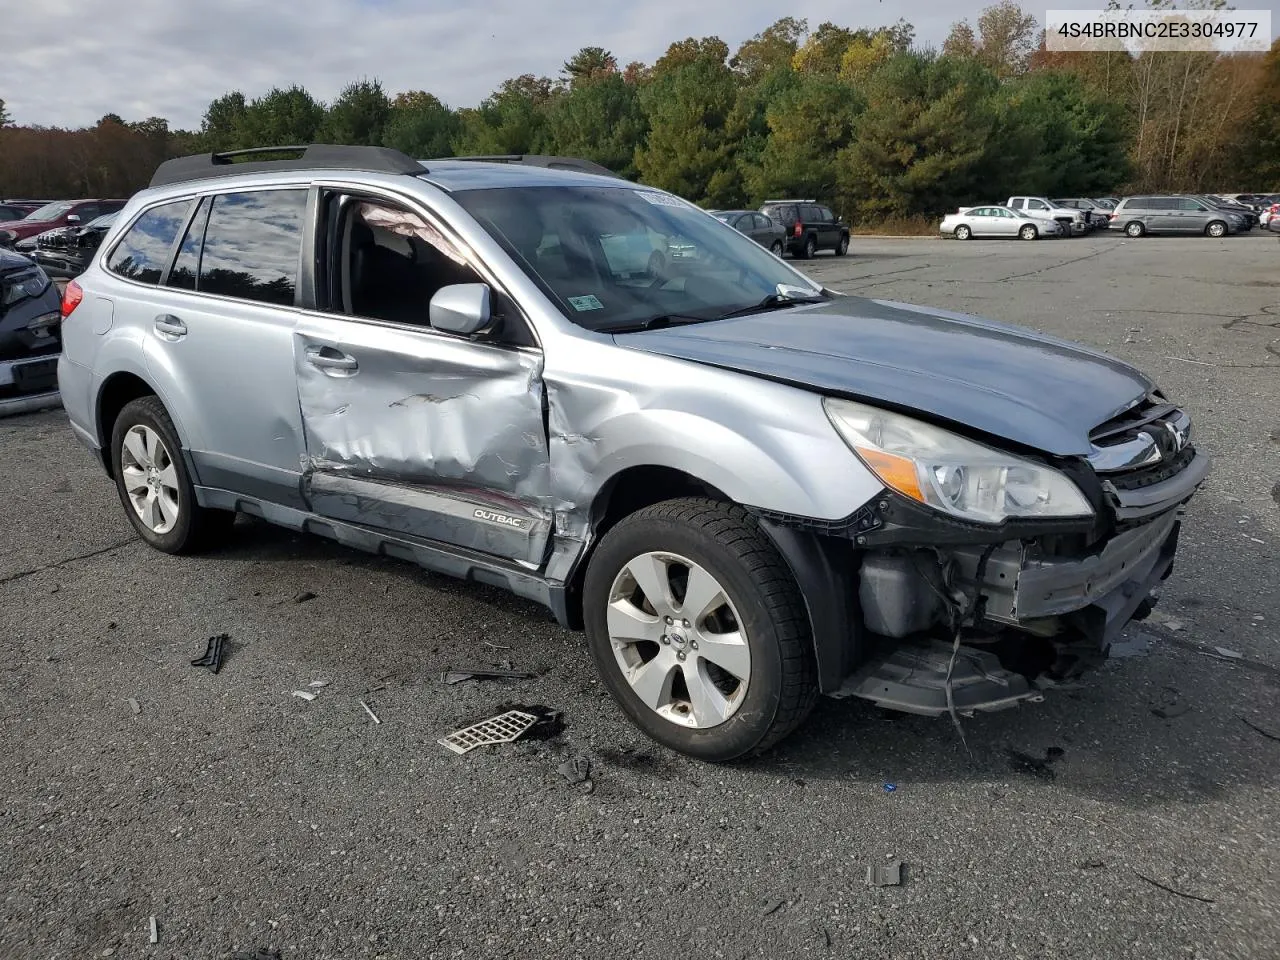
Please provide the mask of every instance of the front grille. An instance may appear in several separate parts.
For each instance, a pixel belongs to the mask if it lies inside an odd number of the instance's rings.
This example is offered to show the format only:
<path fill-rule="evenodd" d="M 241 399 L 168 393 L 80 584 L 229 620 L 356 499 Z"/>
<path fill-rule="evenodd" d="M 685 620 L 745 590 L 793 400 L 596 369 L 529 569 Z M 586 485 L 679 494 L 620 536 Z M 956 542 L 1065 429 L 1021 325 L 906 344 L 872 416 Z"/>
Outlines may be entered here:
<path fill-rule="evenodd" d="M 1188 444 L 1171 460 L 1163 461 L 1152 466 L 1108 475 L 1108 480 L 1118 490 L 1138 490 L 1164 481 L 1179 473 L 1189 465 L 1196 455 L 1195 446 Z"/>

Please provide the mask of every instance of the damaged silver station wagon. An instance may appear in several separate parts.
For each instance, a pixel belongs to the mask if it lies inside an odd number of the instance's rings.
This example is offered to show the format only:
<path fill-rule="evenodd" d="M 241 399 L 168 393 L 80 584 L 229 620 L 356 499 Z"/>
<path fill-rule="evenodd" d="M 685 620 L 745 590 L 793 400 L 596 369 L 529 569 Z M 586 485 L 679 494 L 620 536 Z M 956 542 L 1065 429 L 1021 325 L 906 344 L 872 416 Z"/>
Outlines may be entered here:
<path fill-rule="evenodd" d="M 1126 622 L 1146 616 L 1172 566 L 1184 506 L 1210 470 L 1185 414 L 1136 369 L 1098 352 L 1015 327 L 936 309 L 848 296 L 827 289 L 680 197 L 625 181 L 581 160 L 528 156 L 417 161 L 388 149 L 314 146 L 303 149 L 169 160 L 121 214 L 88 270 L 65 291 L 60 390 L 74 431 L 101 459 L 136 530 L 154 548 L 180 554 L 213 544 L 239 513 L 510 590 L 547 606 L 562 625 L 584 629 L 599 673 L 624 712 L 653 739 L 692 756 L 719 762 L 771 747 L 801 723 L 819 694 L 863 698 L 912 713 L 952 716 L 1015 706 L 1099 661 Z"/>

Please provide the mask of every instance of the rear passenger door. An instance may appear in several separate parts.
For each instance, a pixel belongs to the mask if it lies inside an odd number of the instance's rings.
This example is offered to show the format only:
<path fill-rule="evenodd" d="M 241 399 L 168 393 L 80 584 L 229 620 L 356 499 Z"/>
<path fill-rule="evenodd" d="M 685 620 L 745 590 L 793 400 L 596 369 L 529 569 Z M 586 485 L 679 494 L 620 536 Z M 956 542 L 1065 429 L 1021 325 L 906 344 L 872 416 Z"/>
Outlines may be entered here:
<path fill-rule="evenodd" d="M 166 385 L 166 402 L 185 429 L 199 484 L 300 508 L 300 458 L 305 451 L 293 375 L 293 328 L 298 316 L 296 302 L 308 189 L 293 186 L 209 195 L 187 203 L 173 261 L 159 276 L 159 285 L 131 309 L 144 336 L 146 365 L 155 383 Z"/>
<path fill-rule="evenodd" d="M 360 190 L 333 187 L 319 190 L 316 307 L 299 322 L 293 344 L 296 391 L 306 435 L 304 492 L 311 510 L 322 516 L 484 554 L 533 569 L 544 563 L 551 529 L 549 453 L 543 411 L 542 354 L 517 306 L 452 235 L 443 221 L 401 201 Z M 443 286 L 487 282 L 499 329 L 469 338 L 434 330 L 429 323 L 429 301 Z"/>

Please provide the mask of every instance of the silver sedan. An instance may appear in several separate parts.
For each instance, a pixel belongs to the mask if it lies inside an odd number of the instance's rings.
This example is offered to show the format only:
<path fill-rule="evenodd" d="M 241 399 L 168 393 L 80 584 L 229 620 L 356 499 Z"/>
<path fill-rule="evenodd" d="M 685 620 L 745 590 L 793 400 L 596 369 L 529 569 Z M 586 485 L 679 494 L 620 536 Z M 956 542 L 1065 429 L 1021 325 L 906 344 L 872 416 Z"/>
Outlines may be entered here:
<path fill-rule="evenodd" d="M 1034 240 L 1044 236 L 1060 236 L 1062 227 L 1054 220 L 1031 216 L 1024 212 L 1012 210 L 1006 206 L 990 206 L 962 208 L 944 218 L 940 226 L 940 233 L 964 240 L 981 236 Z"/>

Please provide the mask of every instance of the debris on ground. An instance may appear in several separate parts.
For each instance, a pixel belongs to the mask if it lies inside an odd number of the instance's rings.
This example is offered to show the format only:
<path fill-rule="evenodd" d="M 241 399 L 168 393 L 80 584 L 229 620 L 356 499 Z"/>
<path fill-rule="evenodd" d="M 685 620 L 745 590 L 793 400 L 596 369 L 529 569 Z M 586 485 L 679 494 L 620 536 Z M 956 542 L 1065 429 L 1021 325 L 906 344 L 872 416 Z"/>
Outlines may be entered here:
<path fill-rule="evenodd" d="M 205 653 L 200 657 L 191 661 L 191 665 L 195 667 L 208 667 L 215 675 L 219 673 L 223 663 L 225 652 L 225 645 L 230 639 L 229 634 L 225 633 L 213 636 L 208 639 Z"/>
<path fill-rule="evenodd" d="M 230 955 L 226 960 L 282 960 L 281 956 L 281 952 L 278 948 L 272 949 L 260 948 L 255 951 L 238 951 Z"/>
<path fill-rule="evenodd" d="M 463 668 L 445 672 L 442 677 L 443 682 L 451 685 L 470 680 L 511 679 L 532 679 L 537 675 L 527 671 L 508 670 L 485 668 Z"/>
<path fill-rule="evenodd" d="M 301 604 L 317 598 L 315 593 L 308 591 L 304 591 L 294 596 L 292 602 L 296 604 Z"/>
<path fill-rule="evenodd" d="M 1065 751 L 1059 747 L 1048 747 L 1043 758 L 1039 758 L 1011 748 L 1007 750 L 1010 768 L 1016 772 L 1026 773 L 1046 781 L 1053 781 L 1057 775 L 1052 765 L 1064 755 Z"/>
<path fill-rule="evenodd" d="M 762 916 L 769 916 L 775 913 L 785 906 L 786 901 L 782 900 L 775 900 L 767 903 L 762 911 Z"/>
<path fill-rule="evenodd" d="M 1101 860 L 1088 860 L 1077 864 L 1077 868 L 1083 870 L 1093 870 L 1105 868 L 1105 862 Z"/>
<path fill-rule="evenodd" d="M 887 782 L 883 784 L 883 788 L 884 792 L 889 793 L 896 792 L 897 788 L 896 783 Z"/>
<path fill-rule="evenodd" d="M 377 724 L 381 724 L 381 721 L 371 708 L 364 700 L 359 700 L 360 704 L 376 725 Z"/>
<path fill-rule="evenodd" d="M 128 698 L 127 701 L 132 712 L 136 715 L 140 714 L 140 703 L 134 698 Z"/>
<path fill-rule="evenodd" d="M 869 864 L 867 870 L 867 885 L 882 887 L 900 885 L 903 862 L 895 860 L 882 864 Z"/>
<path fill-rule="evenodd" d="M 550 741 L 561 735 L 566 727 L 562 712 L 540 705 L 530 705 L 519 703 L 502 703 L 496 707 L 496 712 L 517 711 L 533 715 L 537 718 L 537 723 L 520 738 L 526 741 Z"/>
<path fill-rule="evenodd" d="M 1173 703 L 1152 708 L 1152 713 L 1157 717 L 1163 719 L 1171 719 L 1183 715 L 1191 710 L 1191 706 L 1186 703 Z"/>
<path fill-rule="evenodd" d="M 318 694 L 304 690 L 294 690 L 291 695 L 309 702 L 313 701 L 318 698 Z"/>
<path fill-rule="evenodd" d="M 1173 356 L 1168 356 L 1166 359 L 1192 364 L 1210 366 L 1214 366 L 1214 364 L 1208 362 L 1197 360 Z"/>
<path fill-rule="evenodd" d="M 1238 718 L 1247 726 L 1256 732 L 1265 737 L 1274 741 L 1280 742 L 1280 735 L 1268 731 L 1256 725 L 1244 717 Z"/>
<path fill-rule="evenodd" d="M 1197 651 L 1202 655 L 1210 658 L 1229 662 L 1243 659 L 1244 655 L 1237 651 L 1223 647 L 1214 647 L 1212 651 L 1201 650 Z"/>
<path fill-rule="evenodd" d="M 150 917 L 149 925 L 150 943 L 154 945 L 159 943 L 159 941 L 157 921 L 155 916 Z"/>
<path fill-rule="evenodd" d="M 537 724 L 539 719 L 536 715 L 516 710 L 511 710 L 454 732 L 438 740 L 439 744 L 456 753 L 461 755 L 481 746 L 501 744 L 515 741 Z"/>
<path fill-rule="evenodd" d="M 307 685 L 311 688 L 317 688 L 317 689 L 326 687 L 331 684 L 329 681 L 321 680 L 314 680 Z"/>
<path fill-rule="evenodd" d="M 587 785 L 587 793 L 593 789 L 591 775 L 591 763 L 589 758 L 584 756 L 574 756 L 564 761 L 557 768 L 558 774 L 574 785 L 583 784 Z"/>
<path fill-rule="evenodd" d="M 1141 879 L 1150 884 L 1158 888 L 1176 896 L 1208 904 L 1214 904 L 1215 900 L 1188 893 L 1166 885 L 1150 877 L 1143 874 L 1135 869 L 1133 872 Z"/>

